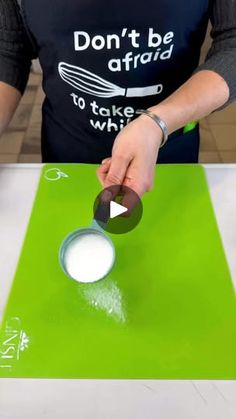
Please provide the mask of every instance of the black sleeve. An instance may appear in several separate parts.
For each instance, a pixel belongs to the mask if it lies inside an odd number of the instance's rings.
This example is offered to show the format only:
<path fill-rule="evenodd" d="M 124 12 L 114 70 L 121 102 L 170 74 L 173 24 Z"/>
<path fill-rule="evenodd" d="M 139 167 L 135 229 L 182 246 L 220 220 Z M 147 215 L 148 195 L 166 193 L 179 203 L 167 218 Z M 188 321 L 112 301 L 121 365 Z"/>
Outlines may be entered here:
<path fill-rule="evenodd" d="M 202 70 L 211 70 L 217 72 L 225 80 L 229 87 L 230 92 L 230 96 L 229 100 L 224 107 L 236 99 L 236 0 L 211 0 L 210 5 L 210 15 L 212 26 L 211 36 L 213 40 L 212 45 L 207 55 L 205 63 L 198 67 L 197 71 Z"/>
<path fill-rule="evenodd" d="M 32 59 L 36 57 L 36 53 L 28 36 L 24 26 L 19 6 L 15 0 L 0 0 L 0 81 L 4 82 L 16 88 L 23 94 L 28 80 Z"/>

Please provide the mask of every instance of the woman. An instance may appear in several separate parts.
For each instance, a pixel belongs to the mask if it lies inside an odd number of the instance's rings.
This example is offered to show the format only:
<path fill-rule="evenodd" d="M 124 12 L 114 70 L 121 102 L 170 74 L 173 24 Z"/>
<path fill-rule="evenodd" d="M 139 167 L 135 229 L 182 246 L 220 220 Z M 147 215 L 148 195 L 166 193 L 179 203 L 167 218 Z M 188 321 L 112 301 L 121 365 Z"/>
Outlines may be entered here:
<path fill-rule="evenodd" d="M 1 132 L 7 126 L 25 88 L 32 58 L 39 57 L 43 71 L 43 85 L 46 97 L 43 107 L 42 142 L 43 162 L 69 162 L 102 163 L 97 172 L 102 185 L 106 187 L 112 184 L 125 184 L 141 195 L 151 188 L 156 161 L 164 163 L 198 162 L 199 136 L 198 126 L 186 133 L 183 127 L 232 102 L 236 96 L 236 0 L 157 0 L 148 0 L 138 3 L 133 0 L 106 1 L 72 0 L 68 1 L 24 0 L 20 9 L 15 0 L 0 0 L 1 29 L 0 36 L 0 114 Z M 204 39 L 209 18 L 213 26 L 213 44 L 204 65 L 198 67 L 200 49 Z"/>

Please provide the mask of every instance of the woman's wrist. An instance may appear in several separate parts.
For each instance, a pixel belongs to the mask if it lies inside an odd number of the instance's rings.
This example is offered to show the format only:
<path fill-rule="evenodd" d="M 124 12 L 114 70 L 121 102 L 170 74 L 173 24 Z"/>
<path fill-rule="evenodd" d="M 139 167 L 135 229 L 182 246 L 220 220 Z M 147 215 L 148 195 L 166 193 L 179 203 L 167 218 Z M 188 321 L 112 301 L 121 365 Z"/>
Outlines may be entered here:
<path fill-rule="evenodd" d="M 176 120 L 177 118 L 176 111 L 171 104 L 165 103 L 164 102 L 157 105 L 148 108 L 148 110 L 156 115 L 164 121 L 166 125 L 168 132 L 169 135 L 177 129 L 178 129 L 177 125 L 178 125 Z"/>
<path fill-rule="evenodd" d="M 144 127 L 146 136 L 148 132 L 148 137 L 151 137 L 155 141 L 158 148 L 160 147 L 163 141 L 163 132 L 162 130 L 154 120 L 147 115 L 146 114 L 142 114 L 136 119 L 141 122 Z"/>
<path fill-rule="evenodd" d="M 161 147 L 167 142 L 168 138 L 169 135 L 167 126 L 164 120 L 162 119 L 156 114 L 155 113 L 145 109 L 139 109 L 135 112 L 138 114 L 142 114 L 147 116 L 153 120 L 157 126 L 161 129 L 162 133 L 162 141 L 160 147 Z"/>

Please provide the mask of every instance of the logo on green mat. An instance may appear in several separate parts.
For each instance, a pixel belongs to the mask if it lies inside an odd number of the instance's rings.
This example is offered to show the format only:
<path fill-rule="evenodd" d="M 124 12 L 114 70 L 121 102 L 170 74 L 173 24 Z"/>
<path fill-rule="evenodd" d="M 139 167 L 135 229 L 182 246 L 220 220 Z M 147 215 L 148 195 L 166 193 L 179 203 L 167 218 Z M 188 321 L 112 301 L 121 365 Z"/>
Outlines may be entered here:
<path fill-rule="evenodd" d="M 61 179 L 62 178 L 68 178 L 69 176 L 65 173 L 60 170 L 61 169 L 55 168 L 49 168 L 44 174 L 44 178 L 49 181 L 56 181 Z"/>
<path fill-rule="evenodd" d="M 2 335 L 0 339 L 0 368 L 11 369 L 15 361 L 19 361 L 22 352 L 28 349 L 29 342 L 29 338 L 26 333 L 22 330 L 21 326 L 21 322 L 18 317 L 14 317 L 9 319 L 6 323 L 5 328 L 2 332 Z"/>

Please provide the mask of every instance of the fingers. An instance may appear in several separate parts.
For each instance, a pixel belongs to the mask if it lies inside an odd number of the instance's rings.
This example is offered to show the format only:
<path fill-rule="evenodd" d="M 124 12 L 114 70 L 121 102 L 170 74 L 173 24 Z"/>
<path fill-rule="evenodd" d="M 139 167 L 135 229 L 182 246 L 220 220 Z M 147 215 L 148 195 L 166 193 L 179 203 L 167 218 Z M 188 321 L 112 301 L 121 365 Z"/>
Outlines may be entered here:
<path fill-rule="evenodd" d="M 104 185 L 106 188 L 113 185 L 122 185 L 124 181 L 130 162 L 130 159 L 126 156 L 121 156 L 114 154 L 111 160 L 110 166 L 107 174 L 105 178 Z"/>
<path fill-rule="evenodd" d="M 124 217 L 129 217 L 132 213 L 135 208 L 139 202 L 139 196 L 130 188 L 123 187 L 122 191 L 124 195 L 123 195 L 121 204 L 126 208 L 127 208 L 128 211 L 121 215 Z"/>
<path fill-rule="evenodd" d="M 101 165 L 97 170 L 97 175 L 98 179 L 102 186 L 103 188 L 105 185 L 105 180 L 110 167 L 111 161 L 111 157 L 108 158 L 103 160 Z"/>
<path fill-rule="evenodd" d="M 111 157 L 107 157 L 109 158 L 104 158 L 106 159 L 102 160 L 102 165 L 103 165 L 107 164 L 111 162 Z"/>
<path fill-rule="evenodd" d="M 115 185 L 124 185 L 128 187 L 137 193 L 139 197 L 142 197 L 144 193 L 148 191 L 152 188 L 153 184 L 154 174 L 154 168 L 155 164 L 151 164 L 147 165 L 147 161 L 143 158 L 137 158 L 137 157 L 130 161 L 130 159 L 124 156 L 118 156 L 114 155 L 111 159 L 111 157 L 104 160 L 101 165 L 97 170 L 97 175 L 100 182 L 103 188 Z M 133 207 L 136 205 L 128 204 L 130 205 L 125 205 L 126 200 L 130 201 L 128 196 L 123 198 L 122 203 L 125 206 L 129 207 Z"/>
<path fill-rule="evenodd" d="M 125 179 L 123 183 L 124 186 L 128 187 L 127 189 L 123 189 L 125 193 L 122 199 L 122 205 L 127 208 L 128 208 L 128 212 L 123 215 L 126 216 L 130 216 L 133 212 L 138 204 L 140 199 L 143 195 L 143 194 L 151 189 L 153 185 L 154 175 L 154 170 L 155 164 L 150 164 L 148 165 L 146 160 L 143 157 L 139 159 L 137 158 L 132 161 L 127 171 Z"/>
<path fill-rule="evenodd" d="M 143 160 L 134 159 L 128 169 L 126 175 L 126 177 L 123 184 L 128 187 L 134 191 L 138 194 L 140 198 L 142 197 L 144 193 L 151 190 L 153 186 L 154 172 L 154 166 L 150 165 L 151 166 L 147 167 L 147 163 Z"/>

